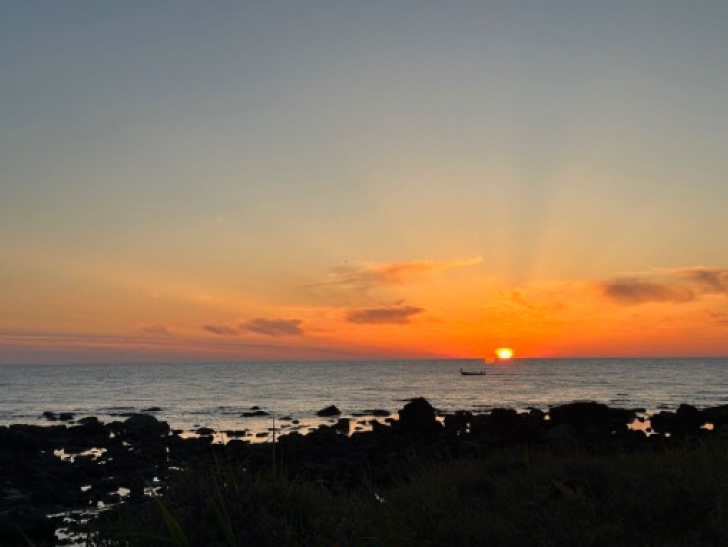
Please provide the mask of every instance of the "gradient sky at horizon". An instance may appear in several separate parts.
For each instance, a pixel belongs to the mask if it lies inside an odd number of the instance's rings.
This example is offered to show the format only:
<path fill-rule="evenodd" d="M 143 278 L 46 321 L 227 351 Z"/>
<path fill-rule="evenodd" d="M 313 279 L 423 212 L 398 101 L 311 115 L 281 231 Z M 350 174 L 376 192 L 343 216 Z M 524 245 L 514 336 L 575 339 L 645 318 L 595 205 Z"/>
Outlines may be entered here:
<path fill-rule="evenodd" d="M 513 346 L 518 356 L 728 356 L 728 33 L 728 3 L 656 1 L 370 2 L 133 2 L 1 1 L 0 17 L 0 363 L 426 357 L 490 357 L 497 346 Z"/>

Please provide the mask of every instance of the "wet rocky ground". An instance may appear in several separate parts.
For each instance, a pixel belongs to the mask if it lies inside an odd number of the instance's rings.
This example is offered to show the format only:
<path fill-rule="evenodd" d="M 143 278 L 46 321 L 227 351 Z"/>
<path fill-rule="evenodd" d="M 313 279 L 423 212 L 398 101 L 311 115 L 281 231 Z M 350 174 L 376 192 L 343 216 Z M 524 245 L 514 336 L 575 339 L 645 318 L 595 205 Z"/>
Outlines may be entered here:
<path fill-rule="evenodd" d="M 296 431 L 292 420 L 278 419 L 276 431 L 266 430 L 252 433 L 244 430 L 215 431 L 204 427 L 192 432 L 172 431 L 169 425 L 153 415 L 154 409 L 106 423 L 90 416 L 76 421 L 70 415 L 44 414 L 47 425 L 13 425 L 0 427 L 0 545 L 56 545 L 70 542 L 82 535 L 88 515 L 121 503 L 136 504 L 153 491 L 164 487 L 171 470 L 212 458 L 254 471 L 273 466 L 290 473 L 304 473 L 342 484 L 358 482 L 364 476 L 380 482 L 396 479 L 401 462 L 415 453 L 418 458 L 466 457 L 482 454 L 510 445 L 541 444 L 558 451 L 584 449 L 592 451 L 630 451 L 662 449 L 674 443 L 728 436 L 728 405 L 704 409 L 682 404 L 676 411 L 662 411 L 646 418 L 640 409 L 613 408 L 595 402 L 578 402 L 553 407 L 546 412 L 536 409 L 524 412 L 498 408 L 482 413 L 462 411 L 442 415 L 422 397 L 408 402 L 396 415 L 377 408 L 357 416 L 343 417 L 334 405 L 319 410 L 316 418 L 327 421 L 310 430 Z M 266 412 L 252 408 L 251 413 Z"/>

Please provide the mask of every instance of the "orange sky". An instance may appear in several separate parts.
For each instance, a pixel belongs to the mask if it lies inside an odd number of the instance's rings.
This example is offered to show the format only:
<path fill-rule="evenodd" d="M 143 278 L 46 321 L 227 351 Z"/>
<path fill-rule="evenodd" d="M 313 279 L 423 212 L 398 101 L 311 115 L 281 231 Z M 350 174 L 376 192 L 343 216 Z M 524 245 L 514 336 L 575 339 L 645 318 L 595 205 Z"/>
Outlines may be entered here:
<path fill-rule="evenodd" d="M 4 321 L 6 330 L 16 332 L 2 336 L 3 361 L 95 360 L 313 359 L 412 357 L 492 357 L 497 346 L 513 347 L 519 357 L 614 356 L 725 356 L 725 336 L 728 323 L 728 269 L 696 268 L 656 271 L 599 280 L 532 282 L 512 287 L 487 276 L 487 268 L 481 259 L 468 258 L 450 261 L 414 261 L 384 264 L 362 263 L 332 269 L 318 281 L 302 281 L 282 292 L 279 303 L 242 293 L 210 291 L 189 282 L 172 280 L 155 285 L 152 278 L 139 277 L 133 285 L 126 275 L 103 280 L 107 285 L 94 286 L 90 276 L 85 287 L 69 282 L 69 291 L 56 292 L 40 313 L 29 302 L 28 295 L 19 294 L 7 302 L 17 310 L 27 310 Z"/>
<path fill-rule="evenodd" d="M 446 5 L 440 2 L 350 3 L 293 2 L 208 4 L 156 2 L 108 4 L 40 1 L 5 3 L 0 7 L 0 75 L 2 79 L 0 155 L 0 363 L 111 362 L 289 359 L 353 359 L 415 357 L 491 357 L 498 346 L 512 347 L 519 357 L 622 356 L 728 356 L 728 183 L 728 34 L 728 3 L 642 2 L 635 3 L 491 2 Z"/>

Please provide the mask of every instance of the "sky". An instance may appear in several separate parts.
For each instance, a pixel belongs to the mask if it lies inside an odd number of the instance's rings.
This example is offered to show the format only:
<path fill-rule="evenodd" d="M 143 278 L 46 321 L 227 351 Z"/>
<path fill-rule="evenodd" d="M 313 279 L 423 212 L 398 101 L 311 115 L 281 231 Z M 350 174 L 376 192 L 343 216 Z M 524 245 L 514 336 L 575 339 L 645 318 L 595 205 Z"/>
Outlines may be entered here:
<path fill-rule="evenodd" d="M 224 2 L 0 0 L 0 363 L 197 361 L 491 357 L 497 347 L 512 347 L 518 357 L 649 357 L 728 356 L 728 35 L 727 1 L 512 1 Z"/>

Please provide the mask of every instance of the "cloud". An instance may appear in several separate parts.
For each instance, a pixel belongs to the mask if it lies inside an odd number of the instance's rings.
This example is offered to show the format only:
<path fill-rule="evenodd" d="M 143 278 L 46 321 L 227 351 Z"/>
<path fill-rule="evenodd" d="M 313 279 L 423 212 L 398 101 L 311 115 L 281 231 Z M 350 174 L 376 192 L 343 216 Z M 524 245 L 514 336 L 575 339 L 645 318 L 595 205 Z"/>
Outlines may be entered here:
<path fill-rule="evenodd" d="M 282 336 L 299 336 L 304 334 L 303 330 L 300 325 L 302 321 L 298 319 L 275 319 L 255 318 L 240 325 L 240 329 L 244 331 L 275 337 Z"/>
<path fill-rule="evenodd" d="M 724 327 L 728 327 L 728 313 L 718 312 L 713 311 L 709 310 L 705 310 L 706 315 L 707 315 L 714 321 L 719 325 Z"/>
<path fill-rule="evenodd" d="M 333 270 L 328 281 L 322 284 L 343 286 L 360 289 L 367 289 L 378 286 L 395 285 L 401 285 L 416 282 L 426 278 L 431 273 L 444 270 L 475 265 L 483 262 L 480 256 L 467 259 L 448 261 L 432 261 L 422 260 L 381 264 L 371 263 L 363 263 L 356 265 L 340 267 Z"/>
<path fill-rule="evenodd" d="M 225 336 L 234 336 L 238 335 L 238 331 L 231 327 L 223 325 L 206 324 L 201 327 L 204 330 L 208 332 L 216 335 Z"/>
<path fill-rule="evenodd" d="M 396 307 L 375 308 L 351 310 L 346 314 L 345 319 L 351 323 L 360 324 L 401 324 L 399 325 L 409 324 L 412 317 L 423 312 L 425 309 L 412 306 L 398 306 Z"/>
<path fill-rule="evenodd" d="M 173 336 L 167 326 L 160 324 L 150 324 L 139 327 L 136 332 L 143 335 L 156 336 Z"/>
<path fill-rule="evenodd" d="M 696 267 L 677 271 L 681 274 L 695 285 L 702 292 L 715 294 L 720 293 L 728 294 L 728 269 L 701 267 Z"/>
<path fill-rule="evenodd" d="M 695 293 L 691 288 L 675 283 L 636 279 L 620 279 L 602 282 L 600 285 L 604 295 L 608 298 L 622 305 L 639 305 L 651 302 L 667 302 L 682 303 L 689 302 L 695 299 Z"/>
<path fill-rule="evenodd" d="M 723 295 L 728 296 L 728 269 L 709 267 L 694 267 L 662 271 L 626 278 L 619 278 L 603 281 L 596 284 L 604 296 L 617 303 L 624 305 L 638 305 L 651 302 L 661 302 L 684 303 L 698 300 L 709 295 Z"/>

